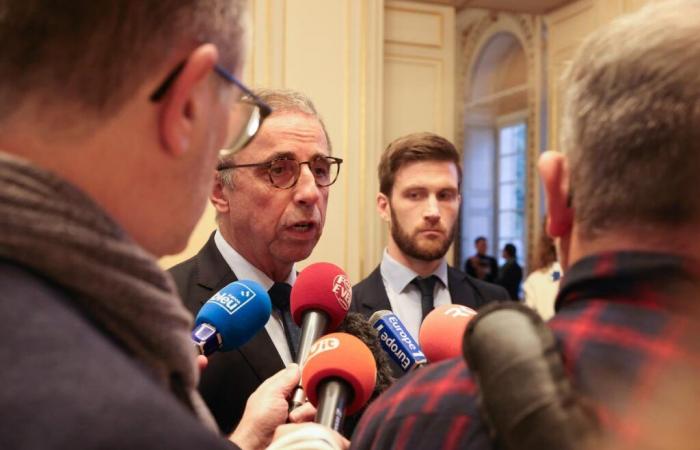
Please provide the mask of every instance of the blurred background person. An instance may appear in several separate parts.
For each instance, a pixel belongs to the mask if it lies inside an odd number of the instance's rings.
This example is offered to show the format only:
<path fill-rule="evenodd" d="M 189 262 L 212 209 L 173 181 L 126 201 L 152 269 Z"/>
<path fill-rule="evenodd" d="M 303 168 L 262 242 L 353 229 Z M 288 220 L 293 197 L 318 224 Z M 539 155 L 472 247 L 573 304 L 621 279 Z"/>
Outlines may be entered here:
<path fill-rule="evenodd" d="M 465 263 L 465 272 L 471 276 L 487 282 L 495 283 L 498 273 L 498 262 L 495 258 L 486 254 L 488 247 L 488 241 L 484 236 L 480 236 L 475 239 L 474 244 L 476 251 L 476 253 L 467 259 Z"/>
<path fill-rule="evenodd" d="M 522 269 L 517 260 L 517 248 L 511 243 L 506 243 L 502 251 L 502 256 L 506 261 L 499 269 L 496 283 L 504 287 L 508 292 L 511 300 L 519 301 L 520 297 L 520 286 L 522 279 Z"/>

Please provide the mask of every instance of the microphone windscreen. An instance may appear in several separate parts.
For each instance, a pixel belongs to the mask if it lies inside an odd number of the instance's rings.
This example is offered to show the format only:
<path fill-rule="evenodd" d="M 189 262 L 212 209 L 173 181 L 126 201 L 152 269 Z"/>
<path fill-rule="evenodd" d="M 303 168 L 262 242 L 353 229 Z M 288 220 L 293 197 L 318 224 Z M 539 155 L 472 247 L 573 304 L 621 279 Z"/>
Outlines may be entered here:
<path fill-rule="evenodd" d="M 241 280 L 229 284 L 215 294 L 202 306 L 195 319 L 195 326 L 205 323 L 212 325 L 222 338 L 221 351 L 228 351 L 238 348 L 252 338 L 259 330 L 263 328 L 269 319 L 271 312 L 271 300 L 266 290 L 259 284 L 251 280 Z"/>
<path fill-rule="evenodd" d="M 392 369 L 389 361 L 389 357 L 381 345 L 378 336 L 377 331 L 362 314 L 354 312 L 348 312 L 345 318 L 338 328 L 339 332 L 347 333 L 360 339 L 371 351 L 376 363 L 377 374 L 376 379 L 376 383 L 372 398 L 376 397 L 393 384 L 395 380 L 392 373 Z"/>
<path fill-rule="evenodd" d="M 309 400 L 314 406 L 318 406 L 318 387 L 324 380 L 341 379 L 349 385 L 352 391 L 352 399 L 345 412 L 348 416 L 361 409 L 371 396 L 375 386 L 376 378 L 376 364 L 372 353 L 360 339 L 345 333 L 331 333 L 321 338 L 314 343 L 307 358 L 302 371 L 302 384 Z"/>
<path fill-rule="evenodd" d="M 419 342 L 422 350 L 429 362 L 433 363 L 462 355 L 462 339 L 468 323 L 477 313 L 472 309 L 462 305 L 448 304 L 437 307 L 426 316 L 419 330 Z"/>
<path fill-rule="evenodd" d="M 342 269 L 330 263 L 316 263 L 309 266 L 300 272 L 292 288 L 290 299 L 290 308 L 294 321 L 301 327 L 304 313 L 309 310 L 322 311 L 329 317 L 328 330 L 335 330 L 343 320 L 350 306 L 352 291 L 348 277 Z"/>

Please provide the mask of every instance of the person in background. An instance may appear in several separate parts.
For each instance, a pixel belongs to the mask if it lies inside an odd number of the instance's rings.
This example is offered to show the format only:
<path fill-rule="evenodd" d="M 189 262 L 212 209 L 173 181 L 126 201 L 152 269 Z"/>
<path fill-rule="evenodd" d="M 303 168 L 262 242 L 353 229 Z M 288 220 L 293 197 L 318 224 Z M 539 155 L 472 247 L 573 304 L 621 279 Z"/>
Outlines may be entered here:
<path fill-rule="evenodd" d="M 465 261 L 465 272 L 471 276 L 484 281 L 492 283 L 496 281 L 498 273 L 498 262 L 495 258 L 486 254 L 488 247 L 488 241 L 484 236 L 480 236 L 475 239 L 474 244 L 476 251 L 477 252 Z"/>
<path fill-rule="evenodd" d="M 522 269 L 517 260 L 517 248 L 511 243 L 506 243 L 502 251 L 502 256 L 506 261 L 503 266 L 500 267 L 496 283 L 502 286 L 508 291 L 511 300 L 519 301 L 520 297 L 520 286 L 522 279 Z"/>
<path fill-rule="evenodd" d="M 399 138 L 390 143 L 383 153 L 378 168 L 380 191 L 377 195 L 377 208 L 382 219 L 386 222 L 390 232 L 388 244 L 380 264 L 369 276 L 353 287 L 351 310 L 369 317 L 377 310 L 392 310 L 398 317 L 417 341 L 420 326 L 426 315 L 436 306 L 453 303 L 477 309 L 493 300 L 506 300 L 508 295 L 501 287 L 475 279 L 461 271 L 448 266 L 445 256 L 454 239 L 461 198 L 459 193 L 462 176 L 460 157 L 453 144 L 443 137 L 430 133 L 414 133 Z M 398 376 L 404 374 L 396 367 L 394 373 Z"/>
<path fill-rule="evenodd" d="M 554 315 L 554 304 L 559 285 L 559 281 L 562 275 L 562 270 L 557 258 L 556 250 L 553 239 L 547 233 L 543 224 L 535 250 L 535 257 L 533 261 L 533 269 L 528 276 L 523 284 L 524 300 L 525 304 L 537 311 L 543 320 L 547 320 Z"/>

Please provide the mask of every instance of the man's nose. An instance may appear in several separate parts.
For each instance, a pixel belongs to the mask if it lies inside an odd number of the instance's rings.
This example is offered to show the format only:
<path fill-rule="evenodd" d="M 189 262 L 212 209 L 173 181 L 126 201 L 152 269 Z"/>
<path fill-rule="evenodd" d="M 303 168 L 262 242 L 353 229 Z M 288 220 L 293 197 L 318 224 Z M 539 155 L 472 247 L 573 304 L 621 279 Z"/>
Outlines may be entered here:
<path fill-rule="evenodd" d="M 313 205 L 318 201 L 321 195 L 320 188 L 317 186 L 316 181 L 308 165 L 302 165 L 300 169 L 299 179 L 294 187 L 294 201 L 303 205 Z"/>
<path fill-rule="evenodd" d="M 436 221 L 440 219 L 440 213 L 439 206 L 436 196 L 430 195 L 427 199 L 427 203 L 424 212 L 424 219 L 432 221 Z"/>

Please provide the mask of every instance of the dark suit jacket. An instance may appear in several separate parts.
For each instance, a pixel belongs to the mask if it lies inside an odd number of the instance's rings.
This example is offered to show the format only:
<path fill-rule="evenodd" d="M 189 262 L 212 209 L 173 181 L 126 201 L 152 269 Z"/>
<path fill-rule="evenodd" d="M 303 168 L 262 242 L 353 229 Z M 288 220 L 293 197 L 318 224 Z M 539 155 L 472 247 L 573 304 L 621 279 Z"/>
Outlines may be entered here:
<path fill-rule="evenodd" d="M 515 259 L 505 263 L 499 270 L 499 274 L 497 279 L 497 283 L 505 288 L 508 292 L 512 300 L 519 301 L 519 292 L 522 279 L 522 269 Z"/>
<path fill-rule="evenodd" d="M 216 352 L 210 356 L 207 368 L 202 373 L 199 389 L 223 433 L 229 434 L 239 422 L 249 396 L 263 381 L 285 367 L 267 332 L 263 329 L 254 336 L 249 342 L 238 349 L 228 352 Z M 174 278 L 179 293 L 188 309 L 196 315 L 200 308 L 214 293 L 237 279 L 215 245 L 213 233 L 205 246 L 192 258 L 169 269 Z"/>
<path fill-rule="evenodd" d="M 476 279 L 461 271 L 448 266 L 448 288 L 452 303 L 466 306 L 476 310 L 492 301 L 508 300 L 509 296 L 506 290 L 499 286 Z M 369 276 L 354 286 L 350 310 L 360 313 L 368 318 L 377 310 L 392 310 L 383 282 L 379 265 Z M 396 377 L 403 375 L 401 369 L 392 360 L 392 371 Z"/>

